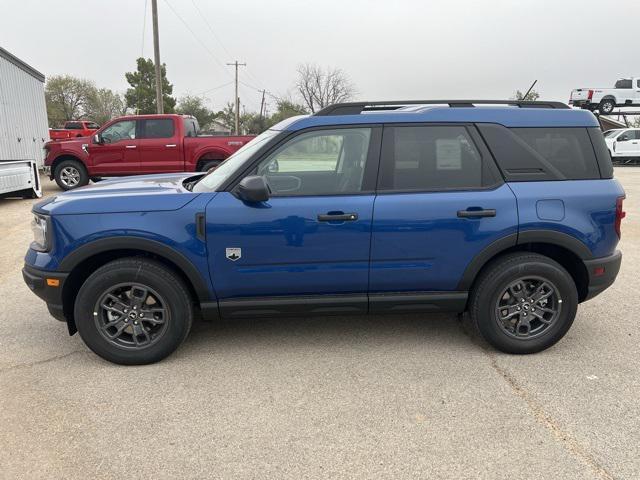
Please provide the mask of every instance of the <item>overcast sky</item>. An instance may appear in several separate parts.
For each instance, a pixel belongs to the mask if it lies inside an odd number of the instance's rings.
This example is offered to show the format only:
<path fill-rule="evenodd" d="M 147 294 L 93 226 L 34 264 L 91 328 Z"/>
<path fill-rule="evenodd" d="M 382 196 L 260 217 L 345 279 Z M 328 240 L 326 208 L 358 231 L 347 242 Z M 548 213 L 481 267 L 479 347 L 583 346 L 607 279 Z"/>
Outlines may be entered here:
<path fill-rule="evenodd" d="M 291 93 L 297 65 L 308 62 L 344 69 L 355 85 L 360 99 L 510 98 L 516 89 L 525 90 L 534 79 L 543 99 L 567 101 L 572 88 L 583 86 L 610 86 L 621 76 L 640 75 L 639 35 L 640 1 L 536 0 L 511 1 L 429 0 L 159 0 L 161 58 L 167 65 L 168 78 L 174 85 L 174 95 L 205 94 L 210 104 L 219 107 L 233 98 L 233 69 L 223 64 L 236 59 L 249 65 L 240 72 L 241 80 L 252 87 L 241 85 L 241 101 L 250 110 L 258 110 L 261 96 L 254 88 L 265 88 L 279 97 Z M 135 69 L 135 59 L 141 55 L 152 58 L 151 0 L 147 0 L 145 22 L 145 0 L 69 0 L 54 2 L 39 0 L 0 0 L 0 45 L 48 76 L 65 73 L 93 80 L 97 86 L 123 91 L 128 87 L 123 73 Z"/>

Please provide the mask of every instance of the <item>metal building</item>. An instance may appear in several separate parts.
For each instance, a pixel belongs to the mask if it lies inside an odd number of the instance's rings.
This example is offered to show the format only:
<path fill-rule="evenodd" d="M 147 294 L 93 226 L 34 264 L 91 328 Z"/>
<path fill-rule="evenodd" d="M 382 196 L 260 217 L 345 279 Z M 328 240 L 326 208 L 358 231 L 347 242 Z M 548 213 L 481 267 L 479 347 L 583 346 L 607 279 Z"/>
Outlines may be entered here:
<path fill-rule="evenodd" d="M 41 167 L 44 159 L 43 146 L 49 139 L 47 113 L 44 92 L 44 75 L 4 49 L 0 46 L 0 194 L 32 187 L 39 194 L 39 179 L 34 167 Z M 33 162 L 30 166 L 26 161 Z"/>
<path fill-rule="evenodd" d="M 43 145 L 49 140 L 47 115 L 44 92 L 44 86 L 45 76 L 1 47 L 0 48 L 0 160 L 35 160 L 40 167 L 44 158 Z"/>

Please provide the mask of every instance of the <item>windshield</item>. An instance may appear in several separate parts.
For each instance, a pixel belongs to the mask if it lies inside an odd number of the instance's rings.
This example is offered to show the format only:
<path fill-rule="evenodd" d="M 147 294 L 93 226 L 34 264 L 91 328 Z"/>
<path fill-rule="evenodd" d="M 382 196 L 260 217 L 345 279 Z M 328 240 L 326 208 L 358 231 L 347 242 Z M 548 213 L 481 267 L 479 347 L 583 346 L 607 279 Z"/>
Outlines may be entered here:
<path fill-rule="evenodd" d="M 198 193 L 202 192 L 215 191 L 250 157 L 270 139 L 279 134 L 281 131 L 273 130 L 267 130 L 245 145 L 227 159 L 217 168 L 205 176 L 193 187 L 193 191 Z"/>
<path fill-rule="evenodd" d="M 609 130 L 604 132 L 604 136 L 607 137 L 614 135 L 614 134 L 619 132 L 622 130 L 615 129 L 613 130 Z"/>

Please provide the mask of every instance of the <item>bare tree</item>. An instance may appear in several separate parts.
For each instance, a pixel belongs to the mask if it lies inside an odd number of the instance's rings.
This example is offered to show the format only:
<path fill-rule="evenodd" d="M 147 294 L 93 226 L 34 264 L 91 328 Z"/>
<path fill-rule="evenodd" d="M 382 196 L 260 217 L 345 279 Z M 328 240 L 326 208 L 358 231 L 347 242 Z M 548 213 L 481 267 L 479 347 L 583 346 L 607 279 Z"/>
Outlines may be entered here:
<path fill-rule="evenodd" d="M 338 103 L 348 100 L 354 96 L 356 91 L 354 86 L 347 76 L 341 69 L 335 68 L 328 68 L 325 70 L 319 66 L 314 64 L 305 64 L 299 66 L 297 70 L 298 74 L 298 78 L 295 86 L 305 105 L 312 113 L 334 103 Z"/>

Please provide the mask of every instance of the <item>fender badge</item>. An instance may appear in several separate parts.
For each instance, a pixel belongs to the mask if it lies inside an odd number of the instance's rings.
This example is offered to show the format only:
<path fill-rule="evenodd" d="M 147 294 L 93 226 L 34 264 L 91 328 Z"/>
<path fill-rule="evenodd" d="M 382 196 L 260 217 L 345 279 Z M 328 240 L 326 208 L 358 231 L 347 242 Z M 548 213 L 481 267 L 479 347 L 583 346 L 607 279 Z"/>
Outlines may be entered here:
<path fill-rule="evenodd" d="M 236 261 L 240 259 L 242 255 L 242 253 L 241 248 L 226 248 L 226 258 L 232 261 Z"/>

